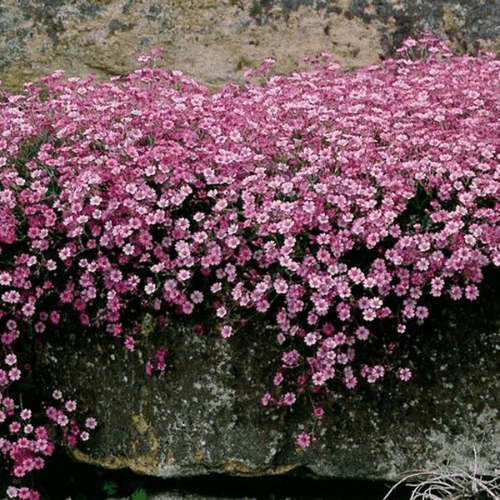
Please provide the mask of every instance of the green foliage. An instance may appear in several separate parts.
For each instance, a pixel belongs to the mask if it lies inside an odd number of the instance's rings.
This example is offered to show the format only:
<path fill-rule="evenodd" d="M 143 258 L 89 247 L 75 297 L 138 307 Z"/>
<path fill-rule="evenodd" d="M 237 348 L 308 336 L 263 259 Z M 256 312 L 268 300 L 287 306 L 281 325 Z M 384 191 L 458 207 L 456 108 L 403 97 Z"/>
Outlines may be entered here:
<path fill-rule="evenodd" d="M 132 495 L 132 500 L 146 500 L 147 497 L 146 494 L 145 490 L 141 488 L 138 488 Z"/>
<path fill-rule="evenodd" d="M 118 487 L 117 483 L 111 480 L 106 480 L 103 487 L 104 492 L 108 495 L 112 495 L 116 493 Z"/>

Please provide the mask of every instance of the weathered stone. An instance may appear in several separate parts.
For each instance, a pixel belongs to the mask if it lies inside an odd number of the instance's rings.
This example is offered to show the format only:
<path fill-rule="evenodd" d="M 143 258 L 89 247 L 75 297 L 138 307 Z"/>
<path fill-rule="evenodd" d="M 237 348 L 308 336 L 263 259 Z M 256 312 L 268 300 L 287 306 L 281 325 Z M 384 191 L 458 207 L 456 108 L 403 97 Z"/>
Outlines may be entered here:
<path fill-rule="evenodd" d="M 403 471 L 435 464 L 451 463 L 466 469 L 473 460 L 473 447 L 478 453 L 478 471 L 492 474 L 499 468 L 500 438 L 499 406 L 500 402 L 500 327 L 500 304 L 490 298 L 499 295 L 498 272 L 494 272 L 486 285 L 483 297 L 479 302 L 451 306 L 445 302 L 436 304 L 425 326 L 414 326 L 402 340 L 401 347 L 419 370 L 409 385 L 388 380 L 350 392 L 339 387 L 332 397 L 327 419 L 316 424 L 315 435 L 321 439 L 305 452 L 294 447 L 293 435 L 312 422 L 306 409 L 297 408 L 292 411 L 262 409 L 258 397 L 268 386 L 275 365 L 276 345 L 274 329 L 252 321 L 232 338 L 225 340 L 214 335 L 198 336 L 191 325 L 172 325 L 163 335 L 164 342 L 173 354 L 173 370 L 162 379 L 147 380 L 139 353 L 129 353 L 92 334 L 61 334 L 60 340 L 49 340 L 43 354 L 46 377 L 55 380 L 60 388 L 90 407 L 101 424 L 85 448 L 71 452 L 77 460 L 110 468 L 128 467 L 135 471 L 155 476 L 174 477 L 224 472 L 240 475 L 257 475 L 285 472 L 303 465 L 320 477 L 396 480 Z"/>
<path fill-rule="evenodd" d="M 476 2 L 432 0 L 181 0 L 159 3 L 152 0 L 109 0 L 105 1 L 81 0 L 32 0 L 28 1 L 0 0 L 0 78 L 7 90 L 20 91 L 24 82 L 36 81 L 42 76 L 57 69 L 64 69 L 68 76 L 84 77 L 93 72 L 103 80 L 114 74 L 126 74 L 138 68 L 136 54 L 160 46 L 165 48 L 166 58 L 159 66 L 169 69 L 180 69 L 215 90 L 229 80 L 241 80 L 246 67 L 254 67 L 268 57 L 277 58 L 276 73 L 288 73 L 296 68 L 297 61 L 301 56 L 322 52 L 332 52 L 347 70 L 376 62 L 380 56 L 390 56 L 405 37 L 428 29 L 449 39 L 457 50 L 470 52 L 480 47 L 498 49 L 498 33 L 499 7 L 492 2 L 480 1 Z"/>
<path fill-rule="evenodd" d="M 333 2 L 331 6 L 325 2 L 282 2 L 191 0 L 158 3 L 151 0 L 92 2 L 87 0 L 50 2 L 37 0 L 28 2 L 0 1 L 0 77 L 8 88 L 20 89 L 24 82 L 36 79 L 50 71 L 63 68 L 69 76 L 84 76 L 91 72 L 103 79 L 113 74 L 126 74 L 137 68 L 136 53 L 159 45 L 167 49 L 163 68 L 182 70 L 214 88 L 229 80 L 241 78 L 244 68 L 256 65 L 268 57 L 276 57 L 278 61 L 277 71 L 289 72 L 302 55 L 332 50 L 352 68 L 378 60 L 378 35 L 374 24 L 369 25 L 358 19 L 347 19 L 342 13 L 347 8 L 346 1 Z M 357 60 L 350 63 L 355 55 Z"/>

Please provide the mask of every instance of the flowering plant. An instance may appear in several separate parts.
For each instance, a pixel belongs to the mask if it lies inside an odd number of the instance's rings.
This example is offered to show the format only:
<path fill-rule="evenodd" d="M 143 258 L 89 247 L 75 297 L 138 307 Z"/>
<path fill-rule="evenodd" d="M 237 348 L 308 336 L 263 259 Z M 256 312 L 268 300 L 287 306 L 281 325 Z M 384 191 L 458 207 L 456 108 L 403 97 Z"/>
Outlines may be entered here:
<path fill-rule="evenodd" d="M 24 375 L 15 355 L 18 343 L 38 343 L 65 322 L 77 319 L 83 327 L 108 333 L 131 351 L 140 350 L 142 315 L 191 317 L 204 310 L 223 340 L 238 334 L 242 318 L 257 313 L 278 325 L 272 339 L 281 351 L 261 405 L 291 408 L 302 398 L 311 402 L 313 418 L 322 419 L 331 389 L 338 383 L 351 390 L 392 375 L 404 382 L 412 378 L 412 367 L 398 362 L 398 344 L 409 320 L 425 321 L 431 297 L 475 300 L 485 265 L 500 265 L 499 195 L 500 191 L 499 79 L 500 63 L 492 53 L 482 53 L 475 57 L 454 57 L 443 43 L 427 34 L 419 40 L 407 40 L 400 50 L 400 58 L 344 74 L 327 53 L 304 61 L 314 68 L 286 76 L 270 76 L 273 59 L 245 76 L 266 79 L 265 86 L 228 84 L 216 95 L 179 71 L 168 73 L 151 65 L 152 56 L 141 56 L 142 70 L 100 84 L 92 78 L 62 80 L 62 70 L 42 79 L 42 87 L 27 83 L 25 96 L 2 94 L 0 105 L 0 318 L 2 349 L 0 417 L 3 427 L 0 450 L 18 478 L 41 466 L 54 447 L 45 426 L 33 427 L 30 410 L 8 395 Z M 78 403 L 56 391 L 53 396 L 60 407 L 46 405 L 45 416 L 61 428 L 69 447 L 90 436 L 75 416 Z M 160 346 L 144 367 L 148 377 L 168 369 L 168 345 Z M 11 497 L 38 499 L 36 491 L 12 484 L 7 493 Z M 305 450 L 315 439 L 309 431 L 297 435 L 296 446 Z M 87 416 L 86 429 L 95 428 L 95 420 Z"/>

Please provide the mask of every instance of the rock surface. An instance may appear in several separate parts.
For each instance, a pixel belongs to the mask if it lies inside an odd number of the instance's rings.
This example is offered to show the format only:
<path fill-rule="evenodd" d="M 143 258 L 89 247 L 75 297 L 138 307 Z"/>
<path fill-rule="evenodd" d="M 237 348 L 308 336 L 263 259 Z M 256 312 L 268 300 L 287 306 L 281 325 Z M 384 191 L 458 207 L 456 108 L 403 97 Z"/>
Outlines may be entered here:
<path fill-rule="evenodd" d="M 7 90 L 19 92 L 26 81 L 37 81 L 40 77 L 57 69 L 64 69 L 68 76 L 85 76 L 92 72 L 103 80 L 114 74 L 126 74 L 138 68 L 136 54 L 160 46 L 165 48 L 166 58 L 160 67 L 182 70 L 215 90 L 229 80 L 241 80 L 243 71 L 248 67 L 253 67 L 269 57 L 277 58 L 276 73 L 288 73 L 295 69 L 299 57 L 320 52 L 332 52 L 347 70 L 376 62 L 381 55 L 390 55 L 406 36 L 428 29 L 450 40 L 457 50 L 470 52 L 480 47 L 495 49 L 499 47 L 498 23 L 500 8 L 492 1 L 395 0 L 180 0 L 165 2 L 150 0 L 32 0 L 28 1 L 0 0 L 0 78 Z"/>
<path fill-rule="evenodd" d="M 303 466 L 318 477 L 395 480 L 406 470 L 450 463 L 467 470 L 474 460 L 474 446 L 478 454 L 477 470 L 492 474 L 500 467 L 500 357 L 500 303 L 490 300 L 500 292 L 498 272 L 492 273 L 481 301 L 467 304 L 436 303 L 430 319 L 422 327 L 414 326 L 402 346 L 419 370 L 410 384 L 396 383 L 391 379 L 351 392 L 340 389 L 333 395 L 327 418 L 316 424 L 315 435 L 321 439 L 305 452 L 295 448 L 292 436 L 311 423 L 309 413 L 298 408 L 287 413 L 282 410 L 265 410 L 259 406 L 259 397 L 269 384 L 277 345 L 273 329 L 249 320 L 245 330 L 227 340 L 209 334 L 200 338 L 190 325 L 173 327 L 161 334 L 166 345 L 172 352 L 173 370 L 162 379 L 146 379 L 138 353 L 129 353 L 92 335 L 62 332 L 59 341 L 55 337 L 46 344 L 42 358 L 46 378 L 55 380 L 59 388 L 78 399 L 80 407 L 88 405 L 101 423 L 86 447 L 71 452 L 77 460 L 113 469 L 128 467 L 134 471 L 160 477 L 178 477 L 224 472 L 242 476 L 284 473 Z"/>

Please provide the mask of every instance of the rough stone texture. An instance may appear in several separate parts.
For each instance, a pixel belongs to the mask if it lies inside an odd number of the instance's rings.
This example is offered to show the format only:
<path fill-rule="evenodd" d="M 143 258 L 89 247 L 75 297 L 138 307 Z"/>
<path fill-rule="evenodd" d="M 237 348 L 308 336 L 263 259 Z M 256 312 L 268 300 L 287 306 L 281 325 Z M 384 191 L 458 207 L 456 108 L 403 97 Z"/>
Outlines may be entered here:
<path fill-rule="evenodd" d="M 320 52 L 332 52 L 347 70 L 376 62 L 380 56 L 391 55 L 404 37 L 426 29 L 450 39 L 456 50 L 471 52 L 480 47 L 498 49 L 500 7 L 493 1 L 396 0 L 173 0 L 166 2 L 148 0 L 0 0 L 0 78 L 8 91 L 20 91 L 24 82 L 37 80 L 42 76 L 57 69 L 64 69 L 68 75 L 84 77 L 91 72 L 104 79 L 114 74 L 127 74 L 139 66 L 134 54 L 159 46 L 166 49 L 166 58 L 160 67 L 183 70 L 215 90 L 228 80 L 241 80 L 243 71 L 248 67 L 255 66 L 268 57 L 277 58 L 276 73 L 287 73 L 295 69 L 297 60 L 302 56 Z"/>
<path fill-rule="evenodd" d="M 102 78 L 115 74 L 126 74 L 138 68 L 135 53 L 159 46 L 165 47 L 166 55 L 163 68 L 182 70 L 214 88 L 229 80 L 239 78 L 246 67 L 256 65 L 271 56 L 278 58 L 278 71 L 289 72 L 302 55 L 332 50 L 342 59 L 347 62 L 356 56 L 356 62 L 347 67 L 364 65 L 378 59 L 378 35 L 375 27 L 377 23 L 367 24 L 357 18 L 349 19 L 342 14 L 349 7 L 344 0 L 338 2 L 230 0 L 180 0 L 167 2 L 120 0 L 102 2 L 53 0 L 33 1 L 4 0 L 0 5 L 0 77 L 7 87 L 19 89 L 24 81 L 34 80 L 50 71 L 64 68 L 69 76 L 82 76 L 91 72 Z"/>
<path fill-rule="evenodd" d="M 81 405 L 89 405 L 101 423 L 86 447 L 72 452 L 77 460 L 110 468 L 130 467 L 134 471 L 162 477 L 176 477 L 222 472 L 243 475 L 258 475 L 287 472 L 302 465 L 319 477 L 396 480 L 406 470 L 449 463 L 467 470 L 474 460 L 474 446 L 478 454 L 478 471 L 493 474 L 500 466 L 500 321 L 500 303 L 490 299 L 500 293 L 499 272 L 491 272 L 482 301 L 466 304 L 436 303 L 427 324 L 411 329 L 401 347 L 419 368 L 410 384 L 396 383 L 390 379 L 351 393 L 340 388 L 333 397 L 328 419 L 317 425 L 315 432 L 322 439 L 304 453 L 293 446 L 292 435 L 310 422 L 307 411 L 262 410 L 258 403 L 259 395 L 267 388 L 277 347 L 273 330 L 250 320 L 245 330 L 227 340 L 209 335 L 199 338 L 189 325 L 171 327 L 162 337 L 173 353 L 173 370 L 162 380 L 146 380 L 138 357 L 90 335 L 63 334 L 47 343 L 42 358 L 47 378 L 56 380 L 60 388 L 77 397 Z"/>

